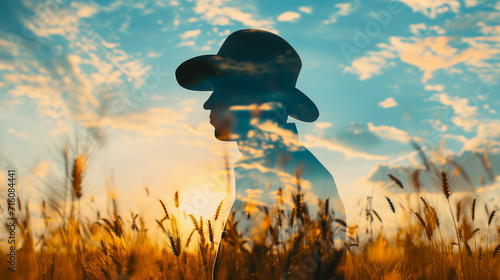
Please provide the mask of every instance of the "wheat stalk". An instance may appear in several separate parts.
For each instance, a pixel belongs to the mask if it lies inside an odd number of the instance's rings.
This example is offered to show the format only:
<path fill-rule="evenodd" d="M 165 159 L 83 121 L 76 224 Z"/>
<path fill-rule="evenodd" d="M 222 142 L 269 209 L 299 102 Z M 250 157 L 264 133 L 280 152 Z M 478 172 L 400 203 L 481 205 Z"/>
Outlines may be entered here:
<path fill-rule="evenodd" d="M 402 183 L 398 178 L 391 174 L 388 174 L 388 177 L 400 188 L 404 190 L 404 187 Z"/>
<path fill-rule="evenodd" d="M 476 207 L 477 199 L 474 199 L 472 203 L 471 210 L 471 218 L 474 223 L 475 220 L 475 215 Z"/>
<path fill-rule="evenodd" d="M 495 259 L 498 255 L 500 251 L 500 244 L 498 244 L 494 250 L 493 253 L 493 259 Z"/>
<path fill-rule="evenodd" d="M 450 190 L 449 183 L 447 175 L 445 171 L 442 171 L 441 174 L 441 183 L 442 191 L 446 198 L 447 199 L 449 199 L 450 194 Z"/>
<path fill-rule="evenodd" d="M 490 226 L 494 218 L 497 211 L 498 210 L 493 210 L 490 214 L 488 220 L 488 226 Z"/>
<path fill-rule="evenodd" d="M 223 199 L 219 204 L 216 210 L 214 217 L 214 221 L 217 221 L 219 217 L 223 203 Z"/>

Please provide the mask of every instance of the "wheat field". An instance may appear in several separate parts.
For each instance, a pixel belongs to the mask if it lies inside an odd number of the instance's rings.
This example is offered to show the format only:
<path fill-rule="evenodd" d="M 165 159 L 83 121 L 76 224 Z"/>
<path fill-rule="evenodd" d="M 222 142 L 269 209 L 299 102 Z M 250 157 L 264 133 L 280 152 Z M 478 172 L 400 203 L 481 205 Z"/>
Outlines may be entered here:
<path fill-rule="evenodd" d="M 405 193 L 404 198 L 387 195 L 383 201 L 385 209 L 366 208 L 361 210 L 359 222 L 354 224 L 335 218 L 327 200 L 318 201 L 318 213 L 309 213 L 310 206 L 301 201 L 300 193 L 296 194 L 294 207 L 283 207 L 278 204 L 258 208 L 267 218 L 269 229 L 257 235 L 238 231 L 236 226 L 241 220 L 236 219 L 234 212 L 229 214 L 224 235 L 224 253 L 219 269 L 219 279 L 458 279 L 500 279 L 500 227 L 497 221 L 498 213 L 494 205 L 480 205 L 481 197 L 473 192 L 466 196 L 455 194 L 454 180 L 465 171 L 445 165 L 436 166 L 420 153 L 427 170 L 417 170 L 413 172 L 429 172 L 435 178 L 434 183 L 446 203 L 434 204 L 418 191 L 421 187 L 416 180 L 412 186 L 406 186 L 402 179 L 388 173 L 387 181 Z M 112 211 L 104 218 L 98 210 L 94 213 L 85 212 L 81 205 L 83 184 L 87 162 L 83 154 L 72 155 L 63 151 L 67 181 L 59 187 L 66 195 L 62 198 L 49 197 L 42 202 L 43 234 L 34 237 L 30 205 L 19 199 L 16 204 L 18 249 L 16 253 L 16 272 L 9 272 L 8 253 L 4 249 L 0 254 L 0 279 L 211 279 L 214 261 L 223 225 L 221 212 L 223 200 L 212 217 L 199 217 L 183 212 L 179 206 L 181 189 L 165 200 L 152 198 L 150 203 L 156 203 L 160 211 L 153 217 L 145 217 L 140 213 L 130 212 L 130 216 L 122 216 L 118 210 L 119 200 L 109 196 Z M 344 230 L 349 238 L 342 247 L 334 245 L 334 236 Z M 385 212 L 394 215 L 395 223 L 390 224 L 380 213 Z M 484 208 L 486 219 L 478 219 L 479 211 Z M 154 224 L 146 224 L 146 219 L 155 220 Z M 4 225 L 8 232 L 8 222 Z"/>

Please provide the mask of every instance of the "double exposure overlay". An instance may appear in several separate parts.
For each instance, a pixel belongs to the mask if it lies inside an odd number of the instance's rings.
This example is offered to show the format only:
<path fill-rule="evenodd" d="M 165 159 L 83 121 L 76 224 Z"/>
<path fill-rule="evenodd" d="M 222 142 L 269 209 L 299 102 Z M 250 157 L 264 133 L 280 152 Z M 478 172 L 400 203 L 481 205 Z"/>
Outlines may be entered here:
<path fill-rule="evenodd" d="M 475 0 L 285 1 L 174 0 L 134 1 L 5 0 L 0 7 L 0 219 L 0 279 L 500 279 L 500 21 L 500 1 Z"/>

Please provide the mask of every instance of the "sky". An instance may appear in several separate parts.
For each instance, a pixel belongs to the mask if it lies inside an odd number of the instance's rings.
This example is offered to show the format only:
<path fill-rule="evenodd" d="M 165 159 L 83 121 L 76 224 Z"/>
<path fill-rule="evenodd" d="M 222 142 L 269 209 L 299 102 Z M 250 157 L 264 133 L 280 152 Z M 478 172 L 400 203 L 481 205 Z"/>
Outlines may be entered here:
<path fill-rule="evenodd" d="M 334 176 L 350 222 L 355 223 L 367 196 L 378 196 L 374 207 L 388 209 L 383 197 L 398 191 L 387 175 L 395 174 L 406 184 L 411 181 L 409 170 L 423 168 L 409 140 L 415 141 L 438 163 L 444 157 L 456 161 L 469 171 L 473 188 L 489 197 L 491 205 L 499 205 L 500 175 L 500 2 L 475 0 L 307 1 L 218 0 L 158 1 L 8 1 L 0 10 L 0 166 L 2 170 L 17 169 L 20 195 L 33 202 L 33 209 L 39 209 L 39 202 L 48 195 L 48 186 L 57 189 L 64 177 L 60 148 L 68 141 L 77 153 L 89 148 L 92 152 L 84 181 L 83 194 L 89 206 L 95 201 L 103 204 L 110 191 L 122 204 L 122 208 L 136 211 L 161 210 L 155 199 L 166 199 L 179 189 L 184 210 L 199 214 L 213 211 L 224 191 L 226 153 L 232 163 L 240 156 L 234 143 L 222 143 L 214 138 L 207 111 L 201 108 L 210 92 L 189 92 L 177 84 L 174 73 L 180 63 L 195 56 L 216 53 L 226 37 L 234 31 L 249 28 L 265 29 L 281 36 L 295 48 L 302 60 L 302 69 L 296 86 L 315 102 L 321 114 L 315 123 L 303 123 L 290 118 L 297 125 L 301 140 Z M 6 174 L 0 174 L 0 186 L 5 190 Z"/>

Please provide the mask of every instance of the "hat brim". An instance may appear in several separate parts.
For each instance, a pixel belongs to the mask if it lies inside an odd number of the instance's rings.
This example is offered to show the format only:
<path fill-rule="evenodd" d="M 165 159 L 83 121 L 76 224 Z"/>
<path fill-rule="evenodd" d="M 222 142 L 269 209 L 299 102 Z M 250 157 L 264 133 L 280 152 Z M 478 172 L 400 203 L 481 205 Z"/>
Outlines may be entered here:
<path fill-rule="evenodd" d="M 318 109 L 312 100 L 308 98 L 305 94 L 293 85 L 284 82 L 276 77 L 266 78 L 266 67 L 262 65 L 258 65 L 246 62 L 238 62 L 222 56 L 216 55 L 202 55 L 190 59 L 182 63 L 176 70 L 176 77 L 178 84 L 187 89 L 195 91 L 210 91 L 214 90 L 214 81 L 230 74 L 243 74 L 253 78 L 281 96 L 287 101 L 287 114 L 295 119 L 306 122 L 313 122 L 319 117 L 319 113 Z"/>

